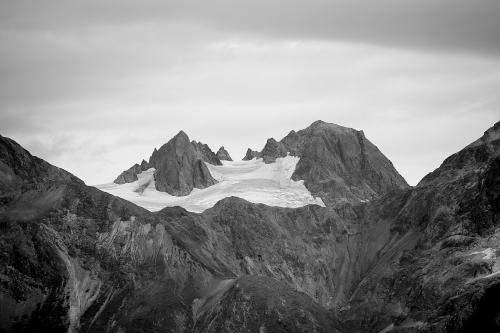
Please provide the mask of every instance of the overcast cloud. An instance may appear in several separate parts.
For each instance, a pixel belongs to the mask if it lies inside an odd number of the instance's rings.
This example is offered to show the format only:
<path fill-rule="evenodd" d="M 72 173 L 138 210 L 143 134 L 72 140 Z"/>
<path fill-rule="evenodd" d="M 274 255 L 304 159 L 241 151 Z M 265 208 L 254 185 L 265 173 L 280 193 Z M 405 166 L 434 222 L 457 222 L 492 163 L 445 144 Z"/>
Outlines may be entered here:
<path fill-rule="evenodd" d="M 292 129 L 301 129 L 318 119 L 360 129 L 390 158 L 404 177 L 413 185 L 439 165 L 443 159 L 478 137 L 500 117 L 500 0 L 467 1 L 386 1 L 234 1 L 15 1 L 0 2 L 0 134 L 12 137 L 35 154 L 79 176 L 89 184 L 110 182 L 125 168 L 145 157 L 183 128 L 192 138 L 208 143 L 214 150 L 224 144 L 234 158 L 241 158 L 248 146 L 260 150 L 269 136 L 279 139 Z"/>

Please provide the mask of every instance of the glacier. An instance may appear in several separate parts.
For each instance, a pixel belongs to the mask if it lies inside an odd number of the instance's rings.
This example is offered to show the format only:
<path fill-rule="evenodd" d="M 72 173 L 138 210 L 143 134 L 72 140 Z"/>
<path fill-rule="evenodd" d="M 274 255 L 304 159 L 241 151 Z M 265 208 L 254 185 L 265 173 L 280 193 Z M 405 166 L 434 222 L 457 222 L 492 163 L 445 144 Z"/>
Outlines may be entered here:
<path fill-rule="evenodd" d="M 223 161 L 223 165 L 217 166 L 206 163 L 209 170 L 218 183 L 205 189 L 194 189 L 189 195 L 180 197 L 156 190 L 154 178 L 155 169 L 151 168 L 138 174 L 138 180 L 132 183 L 120 184 L 111 183 L 94 186 L 99 189 L 132 202 L 151 211 L 158 211 L 166 207 L 180 206 L 189 211 L 199 213 L 214 206 L 218 201 L 226 197 L 235 196 L 254 203 L 261 203 L 272 206 L 295 208 L 311 204 L 325 206 L 321 199 L 313 197 L 304 185 L 303 180 L 293 181 L 291 177 L 299 160 L 299 157 L 287 156 L 283 158 L 277 158 L 274 163 L 265 164 L 262 159 L 255 159 L 247 161 Z"/>

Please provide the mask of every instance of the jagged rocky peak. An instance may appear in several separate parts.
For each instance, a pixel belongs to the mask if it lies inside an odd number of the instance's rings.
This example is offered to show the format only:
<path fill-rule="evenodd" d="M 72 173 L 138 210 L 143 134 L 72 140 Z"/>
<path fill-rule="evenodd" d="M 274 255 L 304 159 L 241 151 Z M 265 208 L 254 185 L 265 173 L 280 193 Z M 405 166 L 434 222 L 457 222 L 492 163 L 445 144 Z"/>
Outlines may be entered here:
<path fill-rule="evenodd" d="M 194 188 L 206 188 L 218 182 L 213 178 L 204 162 L 203 157 L 199 150 L 191 143 L 186 133 L 180 131 L 177 135 L 159 149 L 156 155 L 151 156 L 150 162 L 156 170 L 154 176 L 156 189 L 173 195 L 180 196 L 188 195 Z"/>
<path fill-rule="evenodd" d="M 261 153 L 257 151 L 252 150 L 249 148 L 248 147 L 245 157 L 243 159 L 244 161 L 251 160 L 255 158 L 259 158 L 261 157 Z"/>
<path fill-rule="evenodd" d="M 208 145 L 201 142 L 192 141 L 191 143 L 196 151 L 202 159 L 204 161 L 213 165 L 222 165 L 222 164 L 218 156 L 212 151 Z"/>
<path fill-rule="evenodd" d="M 149 163 L 143 159 L 140 166 L 141 166 L 141 170 L 146 170 L 150 168 Z"/>
<path fill-rule="evenodd" d="M 168 142 L 158 149 L 155 148 L 147 163 L 144 159 L 140 165 L 136 164 L 129 169 L 123 172 L 114 182 L 118 184 L 122 184 L 132 182 L 138 180 L 138 174 L 150 168 L 156 168 L 154 176 L 156 189 L 173 195 L 180 196 L 188 195 L 194 188 L 205 188 L 218 182 L 211 175 L 205 163 L 205 162 L 217 165 L 222 164 L 217 156 L 207 145 L 200 142 L 191 141 L 186 133 L 182 130 Z"/>
<path fill-rule="evenodd" d="M 306 128 L 297 132 L 292 131 L 279 142 L 271 138 L 267 142 L 262 152 L 247 152 L 247 156 L 257 156 L 263 158 L 265 163 L 272 163 L 278 158 L 289 154 L 300 158 L 292 178 L 296 180 L 304 180 L 306 186 L 313 194 L 322 198 L 326 204 L 364 201 L 379 197 L 394 190 L 406 188 L 409 186 L 404 179 L 396 170 L 390 161 L 365 136 L 363 132 L 335 124 L 322 121 L 316 121 Z"/>
<path fill-rule="evenodd" d="M 265 163 L 271 163 L 275 161 L 277 157 L 283 157 L 287 156 L 288 151 L 286 147 L 283 143 L 279 142 L 278 142 L 273 138 L 269 138 L 271 139 L 268 139 L 261 153 L 261 155 Z"/>
<path fill-rule="evenodd" d="M 232 159 L 229 154 L 227 150 L 223 147 L 225 146 L 221 146 L 217 152 L 216 155 L 219 159 L 220 160 L 232 161 Z"/>
<path fill-rule="evenodd" d="M 140 165 L 136 163 L 130 168 L 122 172 L 114 181 L 114 183 L 119 184 L 123 184 L 133 182 L 137 180 L 139 180 L 138 179 L 137 175 L 143 171 L 147 170 L 151 167 L 150 166 L 148 162 L 144 160 L 143 159 Z"/>

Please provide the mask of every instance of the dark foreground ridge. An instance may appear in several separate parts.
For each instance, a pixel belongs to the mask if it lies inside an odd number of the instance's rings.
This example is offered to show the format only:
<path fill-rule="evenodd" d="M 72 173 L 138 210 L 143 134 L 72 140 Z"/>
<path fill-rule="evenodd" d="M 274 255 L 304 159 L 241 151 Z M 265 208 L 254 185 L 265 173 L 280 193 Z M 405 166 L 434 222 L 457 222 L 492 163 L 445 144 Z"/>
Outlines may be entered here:
<path fill-rule="evenodd" d="M 367 332 L 499 332 L 500 254 L 500 126 L 497 122 L 483 137 L 452 156 L 414 188 L 403 187 L 367 202 L 321 207 L 315 205 L 292 209 L 255 204 L 233 197 L 222 200 L 201 214 L 190 213 L 180 207 L 166 208 L 155 214 L 121 199 L 87 186 L 78 178 L 31 155 L 12 140 L 0 136 L 0 331 L 17 332 Z M 188 138 L 178 138 L 181 148 Z"/>

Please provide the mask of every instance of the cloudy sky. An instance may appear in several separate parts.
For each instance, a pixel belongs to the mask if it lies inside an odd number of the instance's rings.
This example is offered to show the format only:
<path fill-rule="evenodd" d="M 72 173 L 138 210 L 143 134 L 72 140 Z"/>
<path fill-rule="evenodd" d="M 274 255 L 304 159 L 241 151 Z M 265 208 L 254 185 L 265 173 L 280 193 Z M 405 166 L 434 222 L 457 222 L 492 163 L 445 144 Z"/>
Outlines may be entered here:
<path fill-rule="evenodd" d="M 0 134 L 13 138 L 33 153 L 77 175 L 89 184 L 109 183 L 123 170 L 144 158 L 182 129 L 192 138 L 207 143 L 215 150 L 223 144 L 235 159 L 242 158 L 247 147 L 260 150 L 269 136 L 280 139 L 292 129 L 302 129 L 317 119 L 359 129 L 390 158 L 402 175 L 413 185 L 450 155 L 477 138 L 500 117 L 500 0 L 361 0 L 268 0 L 132 1 L 128 0 L 44 1 L 6 0 L 0 2 Z"/>

